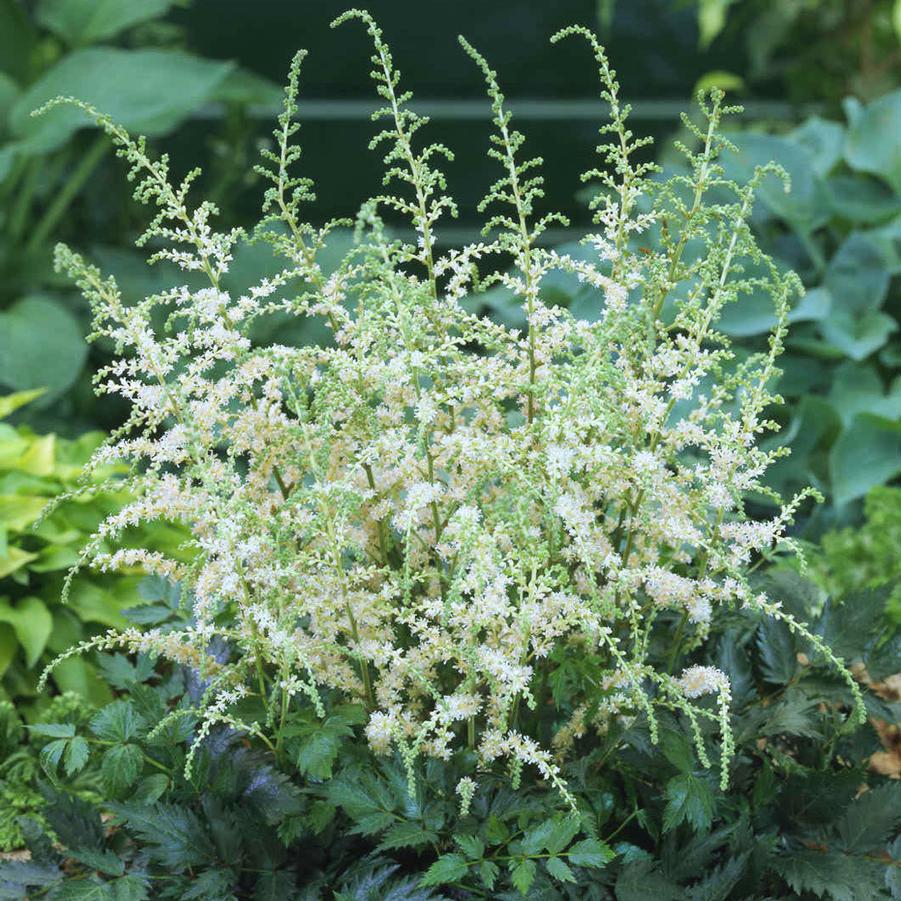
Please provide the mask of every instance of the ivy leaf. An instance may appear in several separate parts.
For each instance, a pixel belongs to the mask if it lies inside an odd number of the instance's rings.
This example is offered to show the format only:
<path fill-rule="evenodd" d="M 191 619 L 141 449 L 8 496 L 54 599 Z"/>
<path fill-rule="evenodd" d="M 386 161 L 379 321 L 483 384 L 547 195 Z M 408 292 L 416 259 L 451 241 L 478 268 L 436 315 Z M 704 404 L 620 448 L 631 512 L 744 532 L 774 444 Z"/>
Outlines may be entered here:
<path fill-rule="evenodd" d="M 663 828 L 665 832 L 671 831 L 684 822 L 688 822 L 695 831 L 705 831 L 711 826 L 714 806 L 714 798 L 708 781 L 688 773 L 682 773 L 670 779 L 666 786 L 665 795 L 667 802 L 664 812 Z"/>
<path fill-rule="evenodd" d="M 514 868 L 511 875 L 511 880 L 514 886 L 523 896 L 527 895 L 534 881 L 537 868 L 535 862 L 530 859 L 523 859 Z"/>
<path fill-rule="evenodd" d="M 559 881 L 575 883 L 576 879 L 569 866 L 560 857 L 552 857 L 546 861 L 546 867 L 549 874 Z"/>
<path fill-rule="evenodd" d="M 457 881 L 466 875 L 468 868 L 466 861 L 462 856 L 456 853 L 442 855 L 429 868 L 419 882 L 420 887 L 438 886 Z"/>

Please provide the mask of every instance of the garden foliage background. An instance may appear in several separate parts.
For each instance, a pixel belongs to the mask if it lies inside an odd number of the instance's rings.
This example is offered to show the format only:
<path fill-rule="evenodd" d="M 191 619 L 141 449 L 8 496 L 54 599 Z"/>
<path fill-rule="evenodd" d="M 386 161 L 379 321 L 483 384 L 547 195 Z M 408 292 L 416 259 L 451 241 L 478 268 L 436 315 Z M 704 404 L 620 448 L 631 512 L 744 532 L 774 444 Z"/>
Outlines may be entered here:
<path fill-rule="evenodd" d="M 600 0 L 551 3 L 372 3 L 422 111 L 433 116 L 433 136 L 459 151 L 448 178 L 464 213 L 445 234 L 450 243 L 476 238 L 473 211 L 489 175 L 482 155 L 490 124 L 477 71 L 462 64 L 455 36 L 460 31 L 475 40 L 507 84 L 511 109 L 545 164 L 548 208 L 566 211 L 574 226 L 549 231 L 545 239 L 577 257 L 586 250 L 571 241 L 589 220 L 587 192 L 573 194 L 573 160 L 589 160 L 604 112 L 570 54 L 548 53 L 547 36 L 569 22 L 593 23 L 604 39 L 640 126 L 661 140 L 675 133 L 692 140 L 676 117 L 696 87 L 720 85 L 747 108 L 729 134 L 739 150 L 723 158 L 727 174 L 741 181 L 755 164 L 774 159 L 790 173 L 793 191 L 765 182 L 753 216 L 761 246 L 803 279 L 807 291 L 794 308 L 779 389 L 787 403 L 773 413 L 784 427 L 773 440 L 792 449 L 770 472 L 771 485 L 787 493 L 811 483 L 825 495 L 824 503 L 804 509 L 793 532 L 810 545 L 811 576 L 837 602 L 870 588 L 863 644 L 873 656 L 873 681 L 882 683 L 895 670 L 876 654 L 901 618 L 901 488 L 901 119 L 901 4 L 892 0 L 734 0 Z M 71 658 L 53 672 L 50 694 L 37 691 L 37 675 L 51 657 L 102 629 L 127 624 L 126 614 L 151 592 L 139 571 L 124 575 L 78 574 L 67 605 L 59 603 L 63 577 L 93 527 L 125 498 L 110 492 L 67 502 L 33 529 L 46 500 L 74 485 L 81 463 L 124 414 L 114 402 L 93 397 L 90 377 L 111 352 L 103 342 L 87 347 L 87 304 L 52 270 L 51 249 L 62 238 L 114 273 L 128 296 L 141 297 L 166 285 L 166 268 L 148 271 L 131 242 L 143 226 L 108 141 L 73 110 L 34 120 L 29 111 L 58 94 L 79 96 L 171 153 L 175 171 L 203 164 L 202 192 L 219 205 L 226 223 L 243 224 L 255 214 L 263 186 L 249 172 L 278 108 L 284 71 L 298 45 L 312 48 L 300 111 L 304 124 L 305 167 L 319 184 L 342 184 L 313 205 L 313 220 L 353 214 L 378 178 L 378 158 L 365 150 L 371 130 L 362 37 L 332 34 L 326 24 L 341 9 L 333 3 L 142 0 L 0 0 L 0 686 L 8 707 L 7 762 L 0 760 L 0 790 L 10 806 L 0 817 L 0 842 L 13 847 L 24 839 L 13 814 L 46 803 L 16 789 L 38 765 L 19 745 L 19 721 L 34 722 L 67 691 L 100 706 L 147 678 L 115 658 Z M 773 322 L 768 299 L 761 296 L 730 308 L 722 327 L 744 354 L 760 349 Z M 271 265 L 261 247 L 239 245 L 226 287 L 240 289 Z M 546 297 L 590 318 L 584 285 L 562 273 L 546 284 Z M 325 339 L 313 323 L 270 323 L 257 340 L 307 344 Z M 504 324 L 522 324 L 522 313 L 502 287 L 470 301 Z M 889 709 L 876 709 L 882 743 L 870 748 L 887 774 L 900 773 Z M 128 536 L 137 545 L 179 553 L 180 532 L 163 524 Z M 764 653 L 768 681 L 794 685 L 796 646 L 781 661 Z M 682 817 L 695 826 L 711 821 L 705 800 L 695 800 Z M 678 749 L 670 753 L 676 777 L 693 778 Z M 783 874 L 789 883 L 821 895 L 815 884 Z M 834 890 L 846 876 L 836 876 L 821 893 L 854 898 Z M 336 254 L 352 240 L 341 232 L 332 238 Z M 641 771 L 643 747 L 634 747 L 632 766 Z M 334 745 L 353 723 L 335 723 Z M 678 159 L 664 155 L 657 162 L 677 168 Z M 318 776 L 332 768 L 320 762 L 310 767 Z M 751 499 L 763 516 L 769 501 Z M 893 700 L 890 681 L 880 703 Z"/>

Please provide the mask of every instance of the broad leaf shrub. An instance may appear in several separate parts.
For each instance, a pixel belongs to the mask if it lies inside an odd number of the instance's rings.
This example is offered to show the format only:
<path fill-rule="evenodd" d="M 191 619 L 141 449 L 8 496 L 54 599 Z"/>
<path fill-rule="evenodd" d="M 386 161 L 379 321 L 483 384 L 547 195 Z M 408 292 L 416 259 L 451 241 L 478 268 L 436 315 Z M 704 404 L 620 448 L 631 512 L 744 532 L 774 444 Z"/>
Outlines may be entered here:
<path fill-rule="evenodd" d="M 107 666 L 119 697 L 90 716 L 63 699 L 45 723 L 17 733 L 7 760 L 29 774 L 15 787 L 31 801 L 32 815 L 17 820 L 31 859 L 0 863 L 0 897 L 228 899 L 236 898 L 329 899 L 549 898 L 642 901 L 650 896 L 677 899 L 889 898 L 898 896 L 901 785 L 868 771 L 868 757 L 881 746 L 871 724 L 849 731 L 846 714 L 854 700 L 845 683 L 816 661 L 813 647 L 777 622 L 740 609 L 715 614 L 716 641 L 678 661 L 720 667 L 734 686 L 730 716 L 736 744 L 731 786 L 724 794 L 694 754 L 691 721 L 664 713 L 655 746 L 645 719 L 620 720 L 574 739 L 579 753 L 560 770 L 577 804 L 575 814 L 546 782 L 527 769 L 515 791 L 504 774 L 484 772 L 472 753 L 415 762 L 416 790 L 410 795 L 405 764 L 399 755 L 374 761 L 359 737 L 365 714 L 361 705 L 334 707 L 325 721 L 295 707 L 288 714 L 283 755 L 279 759 L 229 726 L 215 726 L 196 753 L 191 744 L 202 724 L 200 705 L 206 687 L 191 668 L 114 655 Z M 787 571 L 775 571 L 760 586 L 779 593 L 792 613 L 809 619 L 813 631 L 837 643 L 848 661 L 881 680 L 898 665 L 899 637 L 884 634 L 879 593 L 863 593 L 825 604 L 816 586 Z M 158 585 L 154 608 L 163 628 L 177 628 L 184 613 L 178 594 Z M 563 701 L 579 678 L 580 660 L 574 656 L 556 682 L 554 696 Z M 897 707 L 866 691 L 870 721 L 897 718 Z M 555 712 L 545 703 L 544 728 L 551 730 Z M 217 644 L 216 658 L 227 664 L 227 647 Z M 184 766 L 192 753 L 195 763 L 188 778 Z"/>
<path fill-rule="evenodd" d="M 116 573 L 82 572 L 71 582 L 67 604 L 59 603 L 67 571 L 77 561 L 84 545 L 100 523 L 130 499 L 117 483 L 122 467 L 110 466 L 98 474 L 97 491 L 80 490 L 77 482 L 85 464 L 104 439 L 102 432 L 87 433 L 75 440 L 65 440 L 53 434 L 37 434 L 25 426 L 14 427 L 2 420 L 42 393 L 37 390 L 0 397 L 0 698 L 16 700 L 20 712 L 33 718 L 47 701 L 39 696 L 37 685 L 39 674 L 49 661 L 75 643 L 127 623 L 121 611 L 139 602 L 136 592 L 143 575 L 139 567 L 126 568 Z M 82 658 L 72 658 L 53 673 L 56 690 L 78 692 L 98 702 L 109 700 L 109 690 L 91 663 Z M 187 560 L 179 547 L 186 535 L 168 523 L 155 521 L 133 529 L 126 540 L 144 548 L 157 548 Z M 54 498 L 79 490 L 42 519 L 41 513 Z"/>
<path fill-rule="evenodd" d="M 206 59 L 178 47 L 185 41 L 177 26 L 164 20 L 176 0 L 154 0 L 138 4 L 115 0 L 37 0 L 33 3 L 0 1 L 0 319 L 0 392 L 46 388 L 42 398 L 21 414 L 43 428 L 71 427 L 74 419 L 94 426 L 102 418 L 116 419 L 116 411 L 96 409 L 90 389 L 89 373 L 105 356 L 99 347 L 89 362 L 84 337 L 87 318 L 78 298 L 54 277 L 51 251 L 57 239 L 83 241 L 86 235 L 125 271 L 132 259 L 116 246 L 128 232 L 128 193 L 115 190 L 103 171 L 112 146 L 104 135 L 84 136 L 84 119 L 63 109 L 39 121 L 28 114 L 64 89 L 102 106 L 128 126 L 154 137 L 170 135 L 205 103 L 225 103 L 232 119 L 232 139 L 214 144 L 214 159 L 241 153 L 241 111 L 249 103 L 278 102 L 277 88 L 226 61 Z M 228 188 L 223 179 L 214 178 L 215 192 Z"/>
<path fill-rule="evenodd" d="M 666 828 L 708 826 L 716 787 L 727 788 L 736 768 L 735 677 L 711 660 L 715 623 L 729 616 L 762 618 L 783 644 L 798 641 L 838 686 L 836 738 L 866 715 L 863 694 L 844 662 L 783 594 L 751 580 L 752 570 L 774 553 L 798 549 L 786 530 L 812 491 L 803 488 L 766 521 L 751 520 L 742 500 L 751 491 L 779 500 L 761 479 L 782 449 L 761 450 L 758 438 L 778 425 L 768 418 L 789 309 L 801 286 L 760 251 L 749 226 L 755 190 L 780 169 L 768 162 L 741 185 L 723 177 L 722 93 L 701 96 L 700 151 L 685 150 L 688 172 L 659 180 L 632 132 L 604 51 L 584 28 L 563 29 L 553 40 L 587 39 L 611 113 L 594 176 L 607 188 L 594 202 L 597 228 L 580 257 L 542 248 L 536 241 L 558 214 L 536 212 L 543 193 L 539 160 L 526 158 L 492 70 L 472 46 L 461 43 L 486 77 L 496 128 L 489 154 L 502 173 L 485 198 L 485 241 L 438 255 L 435 229 L 456 210 L 441 173 L 453 153 L 417 137 L 427 121 L 413 112 L 379 28 L 368 14 L 352 9 L 335 22 L 361 21 L 374 45 L 372 77 L 385 106 L 374 118 L 385 126 L 372 142 L 386 154 L 386 191 L 365 204 L 356 217 L 357 243 L 327 276 L 317 260 L 337 222 L 315 229 L 300 218 L 314 186 L 295 172 L 300 53 L 292 64 L 283 114 L 260 172 L 271 181 L 255 239 L 269 244 L 283 269 L 236 298 L 222 284 L 241 231 L 215 231 L 215 205 L 188 199 L 197 171 L 173 185 L 166 156 L 156 159 L 108 117 L 82 102 L 59 99 L 48 110 L 73 103 L 94 117 L 130 165 L 136 198 L 157 208 L 141 244 L 152 244 L 151 261 L 169 261 L 208 280 L 127 303 L 115 282 L 63 245 L 56 257 L 92 303 L 95 337 L 114 342 L 119 356 L 97 375 L 98 389 L 131 402 L 129 421 L 94 453 L 84 476 L 90 482 L 109 464 L 127 465 L 130 502 L 104 520 L 69 574 L 68 586 L 88 565 L 109 572 L 136 565 L 179 587 L 181 619 L 157 608 L 137 626 L 111 631 L 62 655 L 119 648 L 188 669 L 201 686 L 187 704 L 154 709 L 147 741 L 188 721 L 184 756 L 170 777 L 194 786 L 216 734 L 231 730 L 310 781 L 330 780 L 314 816 L 322 829 L 340 809 L 361 835 L 385 834 L 382 848 L 428 847 L 435 858 L 422 885 L 457 884 L 475 861 L 488 891 L 505 867 L 513 888 L 526 895 L 540 875 L 564 886 L 610 857 L 572 761 L 587 759 L 582 742 L 636 728 L 652 757 L 676 728 L 686 741 L 667 789 Z M 512 818 L 528 808 L 531 785 L 542 824 L 536 836 L 480 837 L 463 827 L 458 851 L 446 852 L 439 837 L 449 815 L 417 814 L 412 825 L 396 822 L 440 778 L 448 804 L 463 818 L 502 797 Z M 716 322 L 754 290 L 768 292 L 775 322 L 766 348 L 737 362 Z M 246 333 L 258 320 L 285 313 L 324 320 L 334 340 L 324 347 L 253 346 Z M 114 545 L 127 529 L 160 518 L 185 524 L 194 554 L 188 564 L 162 551 Z M 459 299 L 497 283 L 519 297 L 528 327 L 524 333 L 469 313 Z M 542 282 L 560 271 L 591 285 L 599 315 L 585 320 L 542 300 Z M 382 210 L 410 219 L 420 238 L 413 245 L 392 239 L 379 214 Z M 629 237 L 666 224 L 658 249 L 632 252 Z M 131 731 L 97 740 L 137 746 L 133 717 L 123 712 Z M 132 785 L 140 774 L 137 750 L 121 750 Z M 57 762 L 80 735 L 52 735 Z M 511 847 L 484 858 L 483 841 Z M 598 757 L 600 777 L 622 765 Z M 549 796 L 559 811 L 547 821 Z"/>

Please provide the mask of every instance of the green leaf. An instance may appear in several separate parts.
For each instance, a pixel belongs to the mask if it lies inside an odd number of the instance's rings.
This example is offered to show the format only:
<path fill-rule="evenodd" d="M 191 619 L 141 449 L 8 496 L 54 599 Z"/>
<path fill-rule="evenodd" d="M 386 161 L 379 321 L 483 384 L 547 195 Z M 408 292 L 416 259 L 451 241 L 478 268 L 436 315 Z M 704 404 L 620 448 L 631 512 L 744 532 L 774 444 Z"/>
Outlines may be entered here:
<path fill-rule="evenodd" d="M 901 198 L 879 182 L 863 176 L 836 175 L 827 182 L 829 203 L 836 215 L 856 224 L 877 224 L 890 219 L 897 214 L 901 205 Z"/>
<path fill-rule="evenodd" d="M 791 138 L 807 148 L 811 156 L 815 172 L 821 176 L 826 176 L 841 160 L 846 131 L 840 123 L 813 116 L 807 119 L 791 133 Z"/>
<path fill-rule="evenodd" d="M 109 850 L 85 849 L 76 850 L 69 849 L 68 855 L 79 862 L 92 869 L 109 876 L 121 876 L 124 872 L 124 862 L 113 852 Z"/>
<path fill-rule="evenodd" d="M 67 880 L 54 889 L 52 896 L 53 901 L 116 901 L 109 884 L 94 877 L 84 879 L 71 879 Z"/>
<path fill-rule="evenodd" d="M 530 859 L 523 859 L 514 868 L 511 875 L 511 880 L 514 886 L 523 896 L 527 895 L 534 881 L 537 869 L 535 862 Z"/>
<path fill-rule="evenodd" d="M 758 627 L 756 643 L 760 657 L 760 669 L 765 680 L 774 684 L 784 684 L 790 681 L 797 668 L 796 648 L 794 639 L 787 625 L 780 620 L 765 618 Z"/>
<path fill-rule="evenodd" d="M 468 871 L 467 863 L 461 855 L 454 853 L 443 855 L 429 867 L 419 883 L 420 887 L 437 886 L 458 881 L 466 875 Z"/>
<path fill-rule="evenodd" d="M 85 767 L 89 757 L 89 747 L 87 742 L 81 735 L 73 738 L 69 741 L 64 760 L 64 766 L 66 775 L 70 777 Z"/>
<path fill-rule="evenodd" d="M 855 854 L 882 851 L 885 845 L 894 834 L 896 825 L 901 822 L 901 784 L 895 782 L 882 785 L 865 792 L 850 804 L 836 824 L 841 847 L 846 853 Z"/>
<path fill-rule="evenodd" d="M 688 822 L 695 831 L 706 831 L 711 825 L 714 806 L 714 798 L 710 786 L 706 780 L 687 773 L 682 773 L 670 779 L 666 785 L 665 796 L 667 802 L 664 812 L 663 828 L 665 832 L 671 831 L 684 822 Z"/>
<path fill-rule="evenodd" d="M 478 867 L 480 877 L 483 883 L 489 890 L 493 890 L 495 883 L 500 871 L 497 865 L 490 861 L 483 860 Z"/>
<path fill-rule="evenodd" d="M 4 600 L 0 600 L 0 621 L 9 624 L 13 629 L 20 644 L 24 651 L 28 668 L 33 668 L 42 655 L 53 628 L 53 618 L 45 603 L 37 597 L 29 596 L 21 599 L 14 607 Z"/>
<path fill-rule="evenodd" d="M 13 108 L 10 118 L 11 127 L 32 152 L 50 152 L 65 143 L 74 132 L 90 124 L 85 114 L 74 107 L 56 107 L 37 119 L 30 116 L 31 112 L 59 95 L 74 96 L 94 106 L 131 131 L 151 136 L 166 134 L 180 124 L 198 107 L 209 100 L 232 68 L 231 64 L 208 61 L 179 51 L 158 49 L 125 50 L 106 47 L 77 50 L 66 55 L 25 91 Z"/>
<path fill-rule="evenodd" d="M 34 295 L 22 299 L 0 314 L 0 383 L 18 391 L 45 388 L 49 397 L 57 396 L 71 386 L 80 373 L 87 355 L 87 347 L 81 327 L 70 311 L 49 297 Z"/>
<path fill-rule="evenodd" d="M 872 487 L 888 482 L 901 471 L 901 425 L 897 421 L 870 414 L 859 414 L 842 433 L 831 449 L 829 457 L 830 474 L 832 479 L 835 503 L 840 505 L 865 495 Z"/>
<path fill-rule="evenodd" d="M 558 881 L 575 883 L 576 879 L 569 866 L 560 857 L 554 857 L 546 860 L 546 867 L 549 874 Z"/>
<path fill-rule="evenodd" d="M 70 738 L 75 736 L 75 726 L 70 723 L 39 723 L 33 725 L 27 726 L 31 733 L 39 736 L 53 738 Z"/>
<path fill-rule="evenodd" d="M 627 863 L 620 872 L 615 885 L 615 894 L 617 901 L 647 901 L 652 898 L 656 901 L 683 901 L 686 897 L 685 890 L 664 876 L 655 862 L 646 858 L 638 858 Z"/>
<path fill-rule="evenodd" d="M 91 720 L 90 727 L 97 737 L 107 741 L 119 742 L 124 743 L 141 734 L 147 724 L 143 718 L 129 701 L 117 700 L 100 710 Z"/>
<path fill-rule="evenodd" d="M 901 134 L 901 90 L 896 90 L 867 106 L 849 127 L 844 153 L 848 163 L 852 168 L 882 177 L 901 193 L 901 155 L 897 151 L 897 141 L 889 137 Z"/>
<path fill-rule="evenodd" d="M 41 749 L 39 757 L 41 765 L 47 775 L 54 784 L 56 783 L 58 769 L 62 756 L 66 749 L 68 742 L 66 739 L 55 739 L 47 744 Z"/>
<path fill-rule="evenodd" d="M 861 361 L 884 346 L 888 341 L 891 334 L 898 330 L 898 325 L 893 317 L 880 311 L 868 311 L 856 316 L 846 309 L 833 310 L 831 315 L 820 323 L 820 328 L 825 338 L 851 359 Z"/>
<path fill-rule="evenodd" d="M 876 863 L 860 858 L 805 849 L 798 849 L 787 854 L 779 855 L 773 859 L 773 866 L 797 893 L 811 892 L 819 898 L 829 898 L 835 901 L 859 901 L 863 899 L 878 898 L 881 892 L 883 867 Z"/>
<path fill-rule="evenodd" d="M 567 816 L 555 819 L 553 828 L 544 845 L 545 849 L 552 855 L 558 854 L 566 848 L 581 828 L 581 822 L 578 815 Z"/>
<path fill-rule="evenodd" d="M 614 851 L 605 843 L 597 839 L 590 838 L 578 842 L 571 847 L 568 852 L 568 860 L 573 866 L 593 868 L 602 868 L 616 856 Z"/>
<path fill-rule="evenodd" d="M 46 389 L 42 388 L 38 388 L 25 391 L 18 392 L 0 397 L 0 419 L 6 418 L 17 409 L 29 403 L 33 400 L 45 393 Z"/>
<path fill-rule="evenodd" d="M 824 286 L 835 300 L 834 306 L 851 313 L 861 314 L 881 307 L 888 291 L 890 275 L 882 249 L 863 232 L 853 232 L 844 241 L 829 262 L 824 279 Z"/>
<path fill-rule="evenodd" d="M 720 33 L 725 26 L 727 11 L 733 0 L 698 0 L 698 18 L 699 42 L 702 49 L 708 48 L 712 42 Z"/>
<path fill-rule="evenodd" d="M 86 45 L 108 39 L 133 26 L 163 16 L 173 4 L 173 0 L 142 0 L 138 3 L 128 0 L 40 0 L 36 12 L 36 18 L 39 24 L 51 31 L 72 46 Z"/>
<path fill-rule="evenodd" d="M 839 413 L 843 424 L 848 427 L 859 413 L 870 413 L 890 419 L 901 417 L 901 380 L 896 380 L 887 393 L 884 388 L 882 380 L 874 366 L 870 365 L 862 366 L 849 361 L 836 368 L 834 375 L 834 380 L 829 399 L 834 409 Z"/>
<path fill-rule="evenodd" d="M 143 757 L 141 749 L 137 745 L 129 744 L 116 745 L 106 751 L 102 758 L 100 773 L 107 790 L 115 797 L 119 796 L 136 782 L 143 768 Z"/>
<path fill-rule="evenodd" d="M 407 847 L 416 847 L 437 842 L 439 836 L 432 831 L 424 828 L 422 824 L 412 821 L 402 821 L 389 828 L 378 846 L 378 850 L 386 850 Z"/>
<path fill-rule="evenodd" d="M 27 77 L 32 64 L 31 56 L 37 38 L 25 8 L 18 0 L 0 0 L 0 70 L 7 73 L 18 81 L 24 81 Z"/>
<path fill-rule="evenodd" d="M 738 148 L 736 152 L 730 151 L 723 153 L 722 160 L 728 176 L 742 183 L 752 177 L 755 167 L 765 165 L 777 159 L 791 178 L 791 191 L 786 193 L 782 180 L 774 175 L 767 176 L 759 187 L 757 197 L 771 213 L 802 231 L 810 232 L 829 219 L 829 212 L 826 193 L 822 183 L 816 175 L 812 155 L 806 146 L 788 137 L 748 132 L 728 135 Z"/>
<path fill-rule="evenodd" d="M 172 871 L 182 872 L 186 869 L 214 863 L 217 858 L 217 852 L 201 822 L 193 811 L 179 805 L 158 803 L 151 805 L 112 803 L 110 807 L 116 817 L 143 845 L 150 858 Z"/>
<path fill-rule="evenodd" d="M 458 834 L 453 836 L 455 842 L 470 860 L 479 860 L 483 857 L 485 849 L 485 844 L 481 839 L 473 835 L 466 835 Z"/>

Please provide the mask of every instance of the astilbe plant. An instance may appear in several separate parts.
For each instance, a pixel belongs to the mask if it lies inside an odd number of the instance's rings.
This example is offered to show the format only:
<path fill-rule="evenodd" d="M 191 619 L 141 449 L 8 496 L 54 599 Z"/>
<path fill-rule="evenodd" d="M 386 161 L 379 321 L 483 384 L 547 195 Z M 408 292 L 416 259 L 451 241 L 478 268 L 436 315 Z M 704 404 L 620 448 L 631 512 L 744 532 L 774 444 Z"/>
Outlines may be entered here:
<path fill-rule="evenodd" d="M 662 180 L 630 130 L 614 72 L 591 32 L 567 27 L 551 40 L 586 39 L 600 71 L 601 95 L 612 109 L 599 169 L 584 176 L 600 182 L 587 254 L 578 258 L 541 246 L 542 231 L 562 216 L 537 213 L 542 194 L 541 160 L 526 158 L 492 69 L 470 43 L 460 42 L 486 78 L 495 128 L 489 153 L 502 172 L 480 207 L 489 216 L 482 241 L 442 253 L 436 240 L 442 217 L 457 214 L 441 168 L 454 158 L 446 146 L 419 140 L 427 120 L 413 111 L 379 27 L 367 13 L 351 9 L 333 23 L 362 22 L 374 45 L 372 77 L 384 105 L 373 117 L 384 126 L 371 145 L 384 151 L 386 192 L 362 205 L 353 249 L 328 273 L 319 259 L 336 221 L 317 228 L 303 221 L 303 204 L 313 198 L 311 181 L 295 175 L 298 85 L 303 55 L 295 57 L 273 145 L 259 170 L 271 183 L 254 234 L 216 231 L 214 205 L 189 200 L 195 172 L 173 184 L 166 156 L 158 159 L 100 112 L 84 105 L 130 165 L 136 198 L 158 210 L 140 244 L 151 243 L 153 257 L 206 277 L 205 288 L 183 286 L 134 302 L 71 249 L 57 247 L 56 265 L 75 279 L 94 309 L 94 337 L 113 341 L 118 358 L 97 376 L 98 391 L 121 395 L 132 404 L 127 424 L 93 456 L 90 471 L 122 459 L 132 464 L 127 486 L 136 499 L 105 521 L 80 563 L 107 569 L 138 564 L 191 590 L 192 625 L 170 631 L 134 628 L 110 633 L 81 648 L 119 645 L 194 666 L 208 680 L 196 743 L 218 722 L 246 730 L 280 753 L 290 712 L 302 705 L 324 717 L 331 704 L 353 702 L 365 706 L 367 740 L 375 753 L 399 752 L 411 772 L 417 755 L 447 758 L 468 745 L 483 768 L 506 762 L 515 781 L 526 764 L 570 798 L 558 768 L 576 738 L 615 719 L 646 715 L 653 738 L 658 707 L 685 715 L 705 766 L 705 720 L 720 724 L 724 783 L 731 751 L 728 678 L 708 665 L 672 672 L 678 653 L 704 643 L 715 608 L 741 605 L 784 620 L 840 670 L 860 702 L 855 682 L 827 647 L 748 580 L 749 570 L 777 548 L 794 546 L 785 531 L 808 492 L 792 497 L 769 522 L 750 519 L 743 502 L 780 452 L 760 449 L 759 436 L 777 426 L 766 418 L 797 278 L 779 271 L 759 250 L 748 227 L 756 185 L 777 167 L 761 168 L 746 186 L 725 181 L 716 157 L 728 144 L 719 127 L 727 108 L 719 91 L 701 97 L 700 150 L 685 149 L 691 174 Z M 771 295 L 777 319 L 767 351 L 738 361 L 715 324 L 725 306 L 762 287 Z M 161 517 L 189 527 L 195 554 L 189 565 L 146 552 L 105 550 L 130 526 Z M 334 340 L 323 347 L 252 346 L 248 332 L 262 316 L 322 317 Z M 246 237 L 270 243 L 281 270 L 235 298 L 221 287 L 236 243 Z M 531 728 L 546 702 L 554 662 L 575 655 L 590 662 L 590 671 L 556 711 L 551 741 Z M 586 322 L 543 300 L 542 282 L 553 272 L 571 273 L 596 290 L 597 318 Z M 499 283 L 521 300 L 528 324 L 524 334 L 467 311 L 461 299 Z M 379 216 L 385 210 L 413 223 L 416 243 L 395 239 Z M 660 247 L 633 249 L 652 222 L 663 226 Z M 669 667 L 649 663 L 651 645 L 671 647 Z M 208 651 L 215 637 L 233 650 L 227 664 Z M 478 787 L 466 779 L 459 792 L 466 805 Z M 260 714 L 246 715 L 256 694 Z"/>

